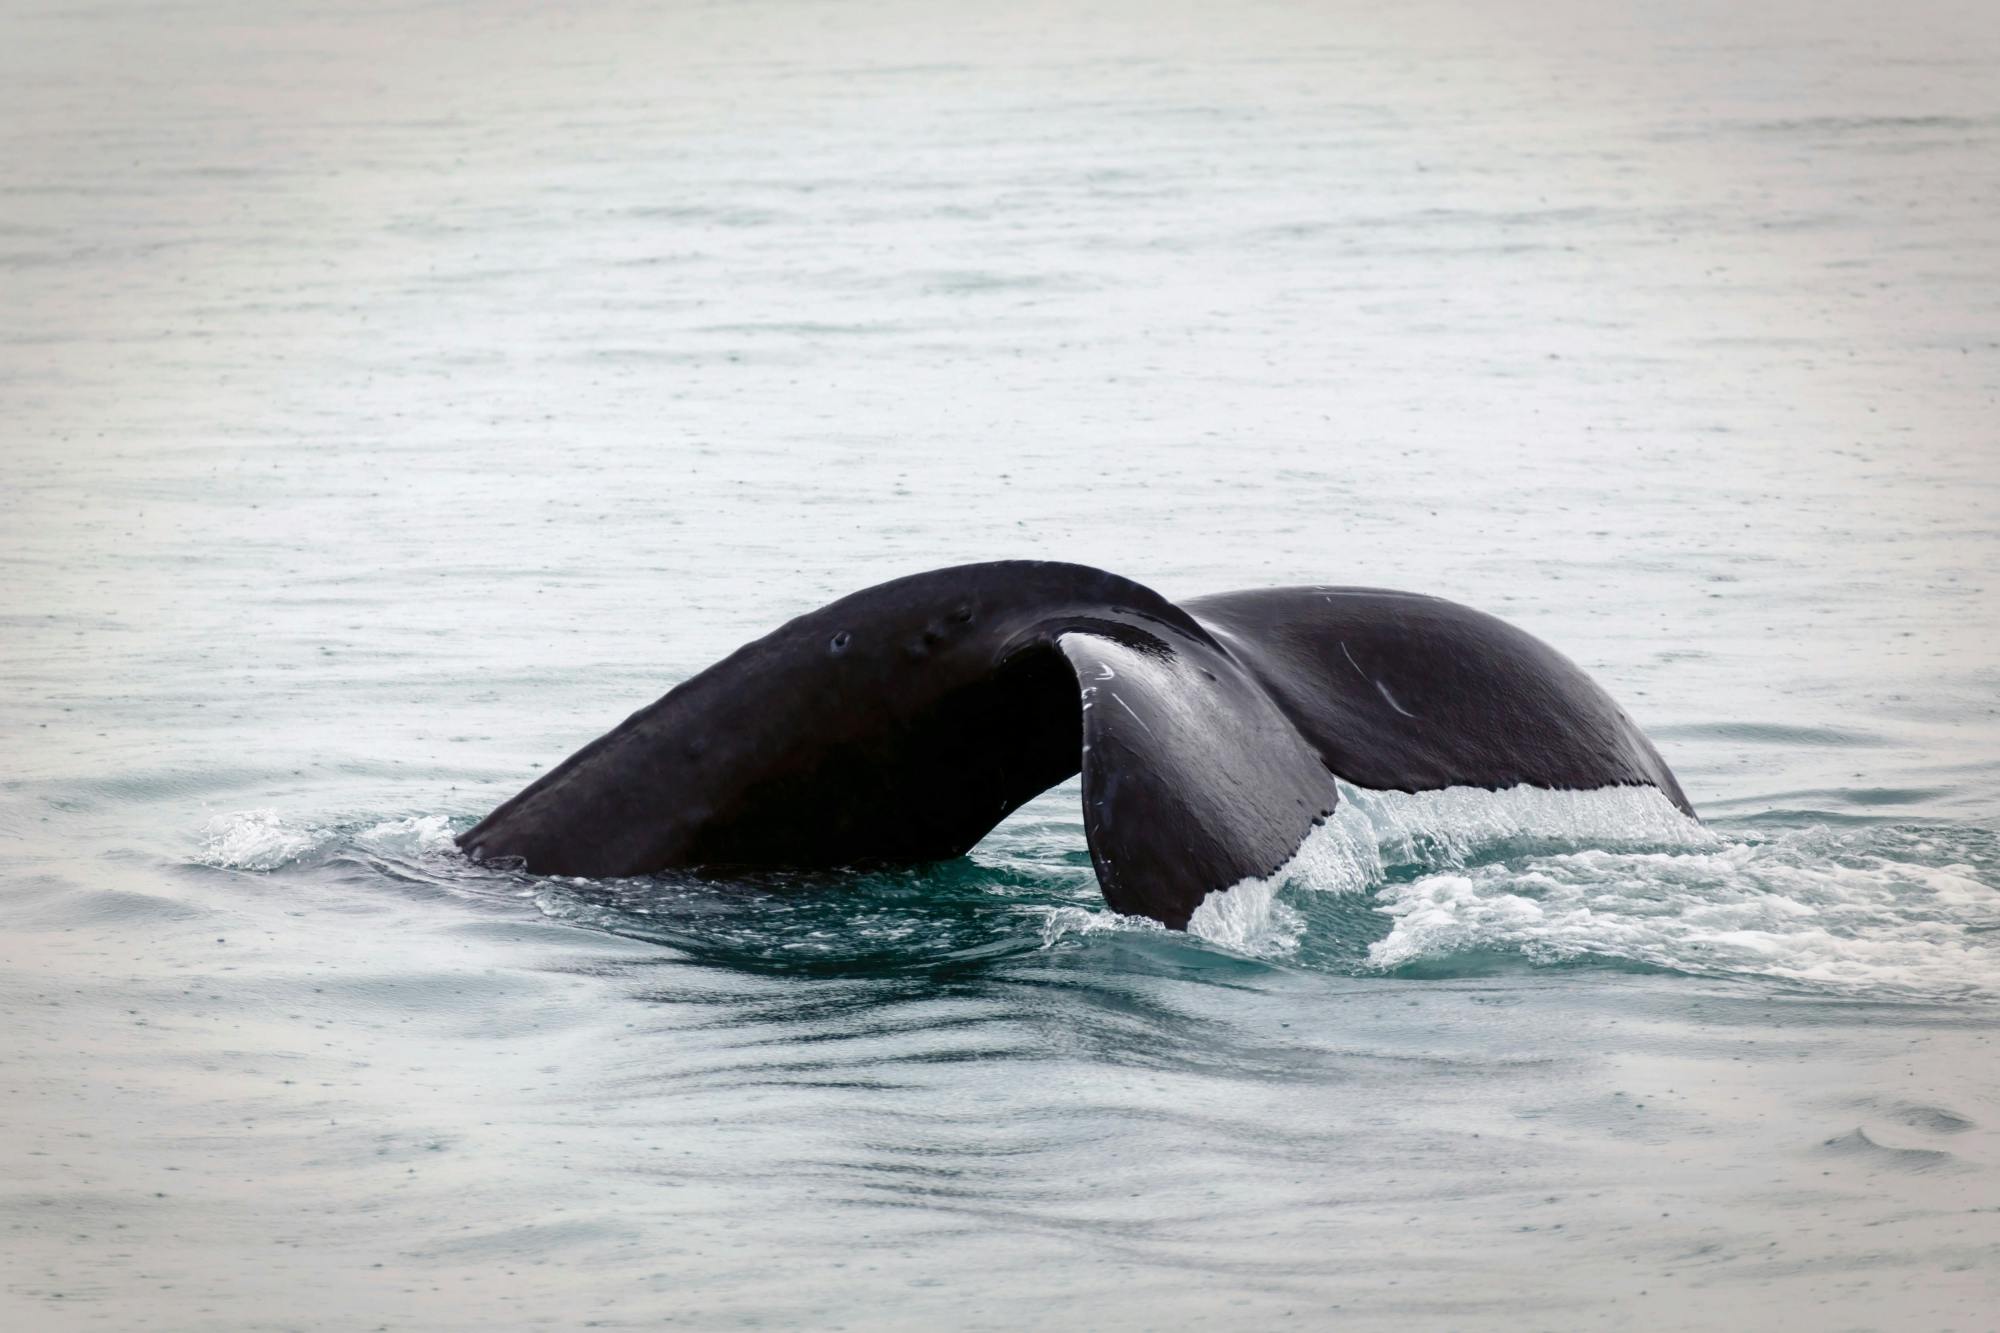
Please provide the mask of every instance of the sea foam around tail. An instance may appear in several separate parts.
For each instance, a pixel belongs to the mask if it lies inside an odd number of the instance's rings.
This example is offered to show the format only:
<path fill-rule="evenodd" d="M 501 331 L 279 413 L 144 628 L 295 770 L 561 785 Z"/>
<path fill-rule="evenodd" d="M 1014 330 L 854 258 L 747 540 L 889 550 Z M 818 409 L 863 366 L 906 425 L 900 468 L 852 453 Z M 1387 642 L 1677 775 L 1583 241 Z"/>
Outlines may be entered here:
<path fill-rule="evenodd" d="M 2000 861 L 1993 834 L 1970 826 L 1710 826 L 1687 818 L 1650 787 L 1561 792 L 1528 788 L 1389 793 L 1342 787 L 1340 805 L 1278 873 L 1210 895 L 1191 919 L 1189 945 L 1283 965 L 1366 974 L 1448 977 L 1493 966 L 1598 963 L 1747 978 L 1834 992 L 2000 995 Z M 1004 827 L 968 860 L 900 871 L 722 880 L 685 876 L 598 882 L 543 879 L 479 865 L 458 854 L 446 815 L 317 820 L 253 809 L 215 817 L 201 831 L 195 862 L 214 868 L 277 874 L 357 861 L 390 878 L 491 898 L 528 899 L 548 915 L 705 954 L 726 943 L 729 957 L 896 966 L 993 956 L 1163 929 L 1101 907 L 1075 827 L 1045 818 L 1027 829 Z"/>

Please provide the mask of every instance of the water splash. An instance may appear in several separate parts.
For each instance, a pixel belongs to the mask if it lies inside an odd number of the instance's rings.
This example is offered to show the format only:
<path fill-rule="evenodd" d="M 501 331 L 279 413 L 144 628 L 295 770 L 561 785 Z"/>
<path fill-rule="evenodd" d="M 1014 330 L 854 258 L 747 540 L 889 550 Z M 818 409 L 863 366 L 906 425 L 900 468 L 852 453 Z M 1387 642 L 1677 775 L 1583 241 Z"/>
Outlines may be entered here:
<path fill-rule="evenodd" d="M 1189 931 L 1217 945 L 1264 958 L 1295 955 L 1308 929 L 1307 921 L 1282 897 L 1288 890 L 1355 895 L 1383 882 L 1398 866 L 1457 867 L 1476 855 L 1503 847 L 1517 851 L 1541 847 L 1700 847 L 1715 844 L 1715 836 L 1650 787 L 1617 787 L 1584 791 L 1556 791 L 1524 786 L 1495 791 L 1467 786 L 1415 793 L 1373 791 L 1341 783 L 1336 811 L 1310 834 L 1293 858 L 1270 877 L 1248 880 L 1207 897 L 1191 918 Z"/>
<path fill-rule="evenodd" d="M 217 815 L 208 820 L 201 832 L 197 862 L 214 868 L 269 872 L 299 861 L 323 847 L 333 834 L 329 829 L 286 816 L 273 809 L 256 809 Z"/>
<path fill-rule="evenodd" d="M 1390 932 L 1367 948 L 1367 963 L 1385 971 L 1484 952 L 1507 951 L 1541 964 L 1595 957 L 1708 975 L 1754 976 L 1834 991 L 1945 994 L 2000 993 L 2000 893 L 1967 864 L 1926 864 L 1899 854 L 1897 833 L 1809 829 L 1693 850 L 1632 852 L 1600 849 L 1515 857 L 1384 886 L 1375 903 L 1394 920 Z"/>
<path fill-rule="evenodd" d="M 1057 907 L 1039 906 L 1027 909 L 1037 922 L 1041 946 L 1045 949 L 1054 948 L 1067 942 L 1084 940 L 1094 936 L 1118 932 L 1164 933 L 1166 929 L 1161 923 L 1150 918 L 1123 915 L 1110 909 L 1069 905 Z"/>
<path fill-rule="evenodd" d="M 1523 965 L 1585 963 L 1662 968 L 1697 975 L 1749 977 L 1837 992 L 2000 994 L 2000 902 L 1993 835 L 1971 828 L 1701 826 L 1648 787 L 1578 792 L 1459 789 L 1405 795 L 1343 787 L 1341 804 L 1279 872 L 1209 895 L 1191 918 L 1188 948 L 1317 970 L 1435 977 L 1484 970 L 1501 958 Z M 458 854 L 447 815 L 341 820 L 255 809 L 216 816 L 201 830 L 200 865 L 270 874 L 335 866 L 484 899 L 528 899 L 544 916 L 657 943 L 699 961 L 761 970 L 856 973 L 922 971 L 1163 932 L 1160 924 L 1103 907 L 1080 847 L 1081 829 L 1040 820 L 1004 827 L 970 859 L 890 870 L 720 877 L 683 875 L 603 881 L 535 877 L 479 864 Z"/>
<path fill-rule="evenodd" d="M 1374 842 L 1386 865 L 1458 865 L 1495 847 L 1697 848 L 1717 845 L 1718 835 L 1682 812 L 1651 786 L 1624 786 L 1575 791 L 1559 791 L 1523 785 L 1496 791 L 1469 786 L 1413 793 L 1368 790 L 1341 784 L 1342 803 L 1335 817 L 1354 827 L 1353 837 Z"/>
<path fill-rule="evenodd" d="M 437 814 L 375 820 L 322 822 L 265 808 L 214 815 L 202 828 L 195 862 L 216 869 L 274 872 L 348 849 L 403 862 L 434 862 L 458 855 L 448 816 Z"/>
<path fill-rule="evenodd" d="M 386 820 L 359 828 L 350 835 L 350 840 L 361 849 L 383 856 L 413 860 L 432 860 L 442 857 L 458 857 L 459 853 L 452 828 L 446 815 L 433 814 Z"/>

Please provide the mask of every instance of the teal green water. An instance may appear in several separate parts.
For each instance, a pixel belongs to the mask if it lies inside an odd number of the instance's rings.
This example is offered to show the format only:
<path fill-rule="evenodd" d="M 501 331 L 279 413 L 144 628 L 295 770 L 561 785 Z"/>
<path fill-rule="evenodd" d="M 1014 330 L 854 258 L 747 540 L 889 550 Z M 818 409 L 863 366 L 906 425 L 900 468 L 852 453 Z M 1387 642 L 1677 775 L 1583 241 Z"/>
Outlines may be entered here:
<path fill-rule="evenodd" d="M 0 25 L 0 926 L 0 1314 L 9 1328 L 1180 1327 L 1221 1323 L 1416 1327 L 1983 1327 L 2000 1289 L 2000 631 L 1995 309 L 2000 300 L 2000 28 L 1974 8 L 1414 5 L 957 10 L 893 4 L 273 11 L 204 0 L 181 9 L 11 10 Z M 746 639 L 849 589 L 935 565 L 1020 555 L 1102 564 L 1174 596 L 1308 580 L 1416 588 L 1492 610 L 1557 645 L 1598 677 L 1660 744 L 1704 822 L 1640 793 L 1358 793 L 1280 880 L 1213 899 L 1187 936 L 1104 911 L 1070 785 L 1040 797 L 962 861 L 895 872 L 609 882 L 534 879 L 465 863 L 450 836 L 587 739 Z"/>

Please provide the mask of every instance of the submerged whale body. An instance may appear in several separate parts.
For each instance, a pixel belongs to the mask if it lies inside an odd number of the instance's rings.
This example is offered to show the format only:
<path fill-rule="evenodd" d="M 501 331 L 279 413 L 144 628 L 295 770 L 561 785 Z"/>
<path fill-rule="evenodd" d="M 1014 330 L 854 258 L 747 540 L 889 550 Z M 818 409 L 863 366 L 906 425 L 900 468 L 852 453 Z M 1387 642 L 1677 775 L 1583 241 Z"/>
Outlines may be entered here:
<path fill-rule="evenodd" d="M 1694 811 L 1654 747 L 1595 681 L 1549 646 L 1492 616 L 1431 596 L 1367 588 L 1295 587 L 1219 594 L 1177 603 L 1107 571 L 1056 562 L 998 562 L 936 570 L 868 588 L 801 616 L 691 678 L 560 764 L 458 838 L 468 854 L 555 875 L 626 876 L 691 866 L 812 868 L 959 857 L 1023 802 L 1080 772 L 1087 841 L 1105 899 L 1114 909 L 1183 928 L 1206 894 L 1279 870 L 1337 804 L 1336 777 L 1359 787 L 1413 791 L 1459 786 L 1581 789 L 1651 784 L 1689 816 Z"/>

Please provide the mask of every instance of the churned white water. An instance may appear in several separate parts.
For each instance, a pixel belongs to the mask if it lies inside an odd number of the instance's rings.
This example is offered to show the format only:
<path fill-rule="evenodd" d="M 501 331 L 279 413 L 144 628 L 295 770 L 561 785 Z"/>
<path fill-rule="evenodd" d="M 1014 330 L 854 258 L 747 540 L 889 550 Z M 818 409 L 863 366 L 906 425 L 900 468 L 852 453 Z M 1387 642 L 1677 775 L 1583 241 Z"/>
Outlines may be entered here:
<path fill-rule="evenodd" d="M 2000 1297 L 2000 522 L 2000 20 L 1978 4 L 1188 3 L 323 4 L 109 3 L 0 11 L 0 1328 L 20 1329 L 1349 1327 L 1358 1328 L 1985 1328 Z M 1555 644 L 1605 684 L 1674 766 L 1702 821 L 1645 792 L 1354 791 L 1277 876 L 1210 896 L 1186 935 L 1110 913 L 1093 879 L 1073 782 L 1032 803 L 959 862 L 862 873 L 550 880 L 466 863 L 451 837 L 553 762 L 751 636 L 866 583 L 953 562 L 1028 556 L 1097 563 L 1173 596 L 1326 581 L 1431 591 L 1494 612 Z"/>
<path fill-rule="evenodd" d="M 1290 861 L 1268 878 L 1248 881 L 1211 895 L 1198 908 L 1189 930 L 1216 943 L 1261 955 L 1293 952 L 1302 937 L 1305 921 L 1279 898 L 1287 890 L 1356 894 L 1376 889 L 1395 867 L 1461 865 L 1470 856 L 1539 847 L 1707 847 L 1716 837 L 1652 788 L 1613 788 L 1585 791 L 1553 791 L 1524 786 L 1498 791 L 1464 787 L 1413 793 L 1371 791 L 1340 782 L 1336 811 L 1313 831 Z M 1379 959 L 1397 963 L 1408 959 L 1393 949 L 1380 953 Z"/>

